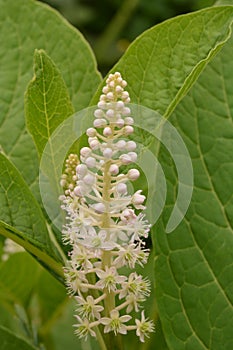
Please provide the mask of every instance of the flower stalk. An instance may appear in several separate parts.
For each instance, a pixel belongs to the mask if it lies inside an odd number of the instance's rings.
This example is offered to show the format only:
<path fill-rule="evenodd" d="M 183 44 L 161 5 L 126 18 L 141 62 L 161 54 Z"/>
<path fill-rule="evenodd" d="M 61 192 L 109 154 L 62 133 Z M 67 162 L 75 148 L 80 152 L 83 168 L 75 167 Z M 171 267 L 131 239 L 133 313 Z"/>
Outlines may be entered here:
<path fill-rule="evenodd" d="M 125 167 L 136 162 L 137 158 L 136 149 L 136 143 L 128 138 L 133 132 L 133 120 L 130 109 L 127 105 L 130 101 L 129 95 L 125 88 L 127 84 L 122 78 L 119 72 L 109 75 L 99 101 L 98 106 L 94 113 L 95 118 L 92 127 L 86 130 L 88 138 L 88 147 L 83 147 L 80 151 L 80 163 L 76 155 L 71 154 L 66 161 L 66 170 L 60 181 L 65 193 L 61 196 L 62 208 L 67 212 L 67 222 L 63 231 L 63 242 L 71 246 L 67 265 L 64 269 L 68 293 L 73 295 L 77 303 L 75 333 L 81 338 L 89 335 L 100 338 L 100 333 L 95 330 L 100 326 L 104 334 L 112 333 L 117 336 L 133 330 L 143 343 L 148 334 L 154 331 L 153 323 L 145 318 L 143 310 L 141 313 L 141 320 L 133 320 L 131 313 L 140 309 L 143 302 L 150 293 L 150 284 L 148 280 L 137 274 L 134 270 L 137 264 L 141 266 L 146 264 L 149 252 L 144 246 L 144 240 L 148 235 L 150 227 L 143 213 L 145 197 L 140 189 L 130 196 L 127 185 L 131 181 L 137 180 L 140 174 L 136 168 L 132 168 L 125 174 L 121 174 Z M 121 269 L 124 265 L 133 271 L 126 275 L 121 274 Z"/>

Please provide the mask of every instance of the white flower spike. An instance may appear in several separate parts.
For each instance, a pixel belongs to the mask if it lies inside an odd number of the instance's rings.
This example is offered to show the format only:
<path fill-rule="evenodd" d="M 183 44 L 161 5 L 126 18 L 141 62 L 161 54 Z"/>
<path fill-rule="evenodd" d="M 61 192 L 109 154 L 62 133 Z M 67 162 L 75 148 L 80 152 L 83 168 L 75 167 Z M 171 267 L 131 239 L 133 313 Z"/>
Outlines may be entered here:
<path fill-rule="evenodd" d="M 62 207 L 67 213 L 67 223 L 63 230 L 63 238 L 64 244 L 69 244 L 71 248 L 67 265 L 64 269 L 68 293 L 75 298 L 77 305 L 75 316 L 78 321 L 75 332 L 80 338 L 90 336 L 98 336 L 97 327 L 101 325 L 104 333 L 125 334 L 133 329 L 142 342 L 154 329 L 152 321 L 147 321 L 142 310 L 141 320 L 134 320 L 130 313 L 139 311 L 141 304 L 150 293 L 150 282 L 134 271 L 130 271 L 127 276 L 117 271 L 124 266 L 132 270 L 138 264 L 143 267 L 146 263 L 149 253 L 148 249 L 144 248 L 144 239 L 148 236 L 150 225 L 141 211 L 146 208 L 143 204 L 146 199 L 141 190 L 136 191 L 132 196 L 128 192 L 128 182 L 137 180 L 140 175 L 139 170 L 132 167 L 126 174 L 121 171 L 127 166 L 137 161 L 136 143 L 128 138 L 134 131 L 133 126 L 134 122 L 130 109 L 126 104 L 130 102 L 129 94 L 125 89 L 127 82 L 121 78 L 121 73 L 117 72 L 108 76 L 94 116 L 93 127 L 87 128 L 88 145 L 80 150 L 80 163 L 76 155 L 71 154 L 67 159 L 65 172 L 61 180 L 61 185 L 64 189 L 64 195 L 59 198 L 63 201 Z"/>

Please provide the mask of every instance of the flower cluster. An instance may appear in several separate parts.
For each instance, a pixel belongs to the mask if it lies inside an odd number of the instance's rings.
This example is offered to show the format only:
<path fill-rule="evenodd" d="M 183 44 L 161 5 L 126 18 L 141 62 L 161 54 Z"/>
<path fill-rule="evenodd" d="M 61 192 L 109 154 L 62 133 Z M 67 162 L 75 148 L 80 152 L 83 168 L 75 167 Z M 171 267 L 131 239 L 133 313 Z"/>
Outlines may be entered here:
<path fill-rule="evenodd" d="M 62 207 L 67 212 L 67 222 L 63 231 L 63 242 L 71 246 L 68 263 L 65 269 L 66 282 L 69 293 L 75 297 L 77 303 L 75 331 L 79 337 L 96 336 L 96 327 L 101 325 L 104 333 L 125 334 L 131 330 L 135 330 L 141 341 L 154 330 L 153 322 L 145 318 L 143 310 L 140 319 L 133 320 L 130 314 L 134 311 L 139 312 L 142 303 L 150 293 L 150 282 L 134 271 L 130 271 L 127 276 L 121 273 L 121 267 L 127 267 L 131 270 L 138 264 L 142 266 L 147 262 L 149 251 L 145 249 L 143 239 L 147 237 L 150 227 L 143 213 L 145 197 L 140 190 L 130 195 L 128 191 L 128 182 L 137 180 L 140 174 L 136 168 L 131 168 L 125 173 L 121 173 L 128 165 L 137 161 L 136 143 L 128 138 L 134 131 L 130 108 L 126 104 L 130 102 L 129 93 L 124 89 L 127 84 L 122 78 L 119 72 L 109 75 L 97 108 L 94 113 L 95 118 L 92 127 L 86 131 L 88 138 L 88 147 L 83 147 L 80 151 L 80 164 L 73 154 L 67 160 L 65 173 L 62 177 L 61 184 L 66 193 L 61 197 Z"/>

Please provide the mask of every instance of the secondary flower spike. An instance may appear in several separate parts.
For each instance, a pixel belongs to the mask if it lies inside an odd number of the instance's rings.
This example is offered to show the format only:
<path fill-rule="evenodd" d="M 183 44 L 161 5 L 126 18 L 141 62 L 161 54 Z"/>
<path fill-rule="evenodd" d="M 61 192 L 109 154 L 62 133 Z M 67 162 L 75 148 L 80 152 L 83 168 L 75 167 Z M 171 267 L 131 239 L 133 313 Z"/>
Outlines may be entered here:
<path fill-rule="evenodd" d="M 117 72 L 108 76 L 94 115 L 93 127 L 87 129 L 88 145 L 80 150 L 80 164 L 74 155 L 70 155 L 66 164 L 66 170 L 60 182 L 66 193 L 60 198 L 63 202 L 62 207 L 67 213 L 67 223 L 63 230 L 63 242 L 71 246 L 67 265 L 64 269 L 67 287 L 69 294 L 74 296 L 77 302 L 75 332 L 80 337 L 97 336 L 97 327 L 101 325 L 104 333 L 125 334 L 129 331 L 134 331 L 142 342 L 154 329 L 153 322 L 144 317 L 144 311 L 141 312 L 141 319 L 134 320 L 132 313 L 137 312 L 142 308 L 142 304 L 150 293 L 150 281 L 134 271 L 136 264 L 143 266 L 148 260 L 149 250 L 145 249 L 143 239 L 148 236 L 150 226 L 143 213 L 145 197 L 140 189 L 133 194 L 128 193 L 128 182 L 137 180 L 140 175 L 138 169 L 132 168 L 125 173 L 125 167 L 136 162 L 137 158 L 136 149 L 136 143 L 128 138 L 134 131 L 133 126 L 134 122 L 130 109 L 127 105 L 130 101 L 129 93 L 125 90 L 127 83 L 121 78 L 121 73 Z M 123 266 L 128 267 L 129 275 L 122 275 L 121 270 Z M 77 164 L 75 174 L 73 164 Z"/>

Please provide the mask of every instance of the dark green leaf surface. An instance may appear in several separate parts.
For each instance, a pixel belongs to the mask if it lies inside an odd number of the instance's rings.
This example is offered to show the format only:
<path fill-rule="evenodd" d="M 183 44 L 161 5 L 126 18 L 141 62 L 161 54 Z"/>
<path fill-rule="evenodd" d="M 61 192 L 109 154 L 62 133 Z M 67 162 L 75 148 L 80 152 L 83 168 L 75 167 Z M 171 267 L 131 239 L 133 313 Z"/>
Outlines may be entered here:
<path fill-rule="evenodd" d="M 176 169 L 169 154 L 164 147 L 157 148 L 160 163 L 165 173 L 168 188 L 166 206 L 160 220 L 156 223 L 153 238 L 156 251 L 155 278 L 158 308 L 167 345 L 172 350 L 208 350 L 232 350 L 233 300 L 232 268 L 233 254 L 233 208 L 232 203 L 233 174 L 232 157 L 233 151 L 232 92 L 232 43 L 218 53 L 223 44 L 229 39 L 233 13 L 233 7 L 215 7 L 169 20 L 141 35 L 131 46 L 112 71 L 120 71 L 128 83 L 128 90 L 131 95 L 132 101 L 157 110 L 171 121 L 181 135 L 187 146 L 192 160 L 194 171 L 194 192 L 189 210 L 183 222 L 169 236 L 164 231 L 176 199 L 177 185 Z M 191 86 L 197 81 L 188 95 L 184 98 Z"/>
<path fill-rule="evenodd" d="M 25 109 L 27 126 L 29 131 L 33 137 L 35 143 L 39 154 L 41 157 L 42 152 L 52 133 L 60 123 L 75 112 L 72 106 L 68 92 L 61 74 L 53 62 L 43 50 L 36 50 L 34 56 L 34 76 L 28 87 L 25 97 Z"/>
<path fill-rule="evenodd" d="M 24 340 L 14 334 L 7 329 L 3 327 L 0 326 L 0 340 L 1 338 L 0 345 L 0 350 L 36 350 L 36 348 L 31 345 Z"/>
<path fill-rule="evenodd" d="M 49 265 L 57 263 L 52 259 L 58 260 L 57 254 L 51 244 L 45 220 L 41 210 L 37 202 L 31 193 L 27 185 L 12 163 L 2 154 L 0 154 L 0 176 L 1 180 L 0 189 L 1 215 L 0 228 L 0 232 L 3 236 L 11 238 L 21 245 L 31 253 L 41 258 L 41 260 Z"/>
<path fill-rule="evenodd" d="M 132 102 L 151 108 L 168 117 L 177 104 L 187 92 L 205 66 L 227 40 L 230 34 L 230 27 L 232 20 L 233 9 L 227 6 L 219 8 L 210 8 L 173 18 L 147 30 L 136 39 L 111 71 L 119 71 L 128 83 L 127 89 L 130 94 Z M 97 102 L 97 96 L 93 102 Z"/>
<path fill-rule="evenodd" d="M 164 234 L 164 225 L 172 204 L 175 199 L 171 194 L 169 199 L 170 203 L 157 227 L 155 243 L 157 247 L 157 255 L 156 266 L 158 303 L 168 343 L 171 349 L 219 350 L 220 349 L 229 350 L 233 348 L 232 328 L 233 322 L 233 207 L 232 203 L 233 177 L 233 165 L 232 161 L 233 147 L 233 94 L 232 85 L 233 75 L 232 38 L 206 69 L 190 92 L 178 107 L 171 120 L 177 128 L 185 141 L 193 161 L 195 181 L 192 201 L 185 220 L 176 231 L 169 235 Z M 166 168 L 168 177 L 174 185 L 174 169 L 168 166 L 168 161 Z"/>
<path fill-rule="evenodd" d="M 2 300 L 14 303 L 19 303 L 25 305 L 28 303 L 30 295 L 36 283 L 39 276 L 39 266 L 36 262 L 30 255 L 25 252 L 20 253 L 16 253 L 9 257 L 7 261 L 1 264 L 0 269 L 0 300 Z"/>
<path fill-rule="evenodd" d="M 37 182 L 38 170 L 38 164 L 37 153 L 32 141 L 25 128 L 23 100 L 26 88 L 33 75 L 32 68 L 34 49 L 44 49 L 54 61 L 61 72 L 69 92 L 75 110 L 79 110 L 87 106 L 100 81 L 100 75 L 96 69 L 96 62 L 88 44 L 80 33 L 63 19 L 58 13 L 47 6 L 33 0 L 0 0 L 0 73 L 0 144 L 10 159 L 17 167 L 27 182 L 39 199 Z"/>

